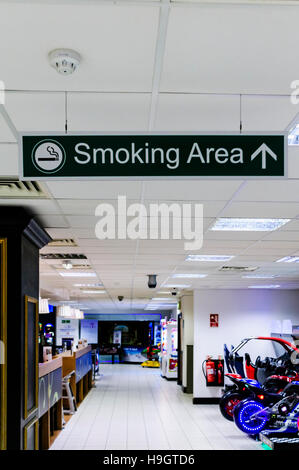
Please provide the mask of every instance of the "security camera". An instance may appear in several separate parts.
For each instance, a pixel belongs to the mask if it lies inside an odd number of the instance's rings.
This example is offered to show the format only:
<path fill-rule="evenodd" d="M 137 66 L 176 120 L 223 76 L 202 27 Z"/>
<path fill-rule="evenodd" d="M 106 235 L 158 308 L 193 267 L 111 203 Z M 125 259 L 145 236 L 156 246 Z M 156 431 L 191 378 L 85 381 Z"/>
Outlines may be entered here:
<path fill-rule="evenodd" d="M 156 288 L 157 284 L 157 275 L 155 274 L 152 274 L 148 275 L 148 287 L 151 288 Z"/>
<path fill-rule="evenodd" d="M 172 295 L 175 296 L 177 295 L 177 290 L 175 287 L 171 292 Z"/>
<path fill-rule="evenodd" d="M 124 298 L 125 297 L 120 295 L 119 294 L 118 299 L 120 302 L 123 301 Z"/>

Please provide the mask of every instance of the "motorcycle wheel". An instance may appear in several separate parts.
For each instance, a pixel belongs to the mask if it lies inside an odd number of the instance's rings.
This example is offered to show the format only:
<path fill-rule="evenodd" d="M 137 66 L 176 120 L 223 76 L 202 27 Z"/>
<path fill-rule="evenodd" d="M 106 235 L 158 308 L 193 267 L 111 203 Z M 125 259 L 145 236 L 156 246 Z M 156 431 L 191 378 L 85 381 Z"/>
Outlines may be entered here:
<path fill-rule="evenodd" d="M 254 400 L 249 399 L 241 401 L 235 408 L 234 411 L 234 420 L 237 427 L 243 432 L 247 434 L 254 435 L 258 435 L 261 431 L 265 429 L 268 422 L 268 418 L 262 417 L 253 419 L 249 419 L 252 415 L 265 408 L 264 404 Z"/>
<path fill-rule="evenodd" d="M 221 413 L 226 420 L 232 421 L 234 420 L 233 413 L 235 406 L 242 400 L 244 400 L 244 396 L 243 396 L 238 392 L 228 392 L 223 395 L 221 399 L 219 405 Z"/>

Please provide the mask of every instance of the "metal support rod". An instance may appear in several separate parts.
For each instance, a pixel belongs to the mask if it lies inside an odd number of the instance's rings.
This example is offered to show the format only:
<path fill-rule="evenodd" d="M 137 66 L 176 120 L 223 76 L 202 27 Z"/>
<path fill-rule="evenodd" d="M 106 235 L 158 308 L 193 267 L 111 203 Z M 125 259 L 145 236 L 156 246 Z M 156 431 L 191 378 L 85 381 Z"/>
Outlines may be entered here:
<path fill-rule="evenodd" d="M 19 137 L 19 133 L 9 115 L 6 110 L 4 105 L 2 104 L 0 104 L 0 113 L 4 119 L 7 125 L 11 131 L 15 138 L 18 143 Z"/>

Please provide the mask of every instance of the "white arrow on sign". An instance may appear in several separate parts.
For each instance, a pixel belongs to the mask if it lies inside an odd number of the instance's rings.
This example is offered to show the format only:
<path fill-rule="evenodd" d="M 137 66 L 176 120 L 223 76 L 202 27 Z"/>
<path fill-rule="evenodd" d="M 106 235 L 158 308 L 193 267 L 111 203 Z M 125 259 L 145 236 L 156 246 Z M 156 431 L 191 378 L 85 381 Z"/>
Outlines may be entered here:
<path fill-rule="evenodd" d="M 275 160 L 277 161 L 277 156 L 264 142 L 251 156 L 251 161 L 254 160 L 260 153 L 262 156 L 262 169 L 266 169 L 266 165 L 267 157 L 268 154 Z"/>

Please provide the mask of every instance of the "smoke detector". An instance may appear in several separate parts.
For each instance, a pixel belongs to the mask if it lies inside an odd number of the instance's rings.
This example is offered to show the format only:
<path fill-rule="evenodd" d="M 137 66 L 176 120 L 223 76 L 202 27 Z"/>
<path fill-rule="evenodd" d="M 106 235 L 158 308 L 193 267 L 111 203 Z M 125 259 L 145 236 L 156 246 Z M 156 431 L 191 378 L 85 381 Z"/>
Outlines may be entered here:
<path fill-rule="evenodd" d="M 55 49 L 49 53 L 49 57 L 50 65 L 57 70 L 57 72 L 63 75 L 71 75 L 78 67 L 80 63 L 81 57 L 77 52 L 70 49 Z"/>

